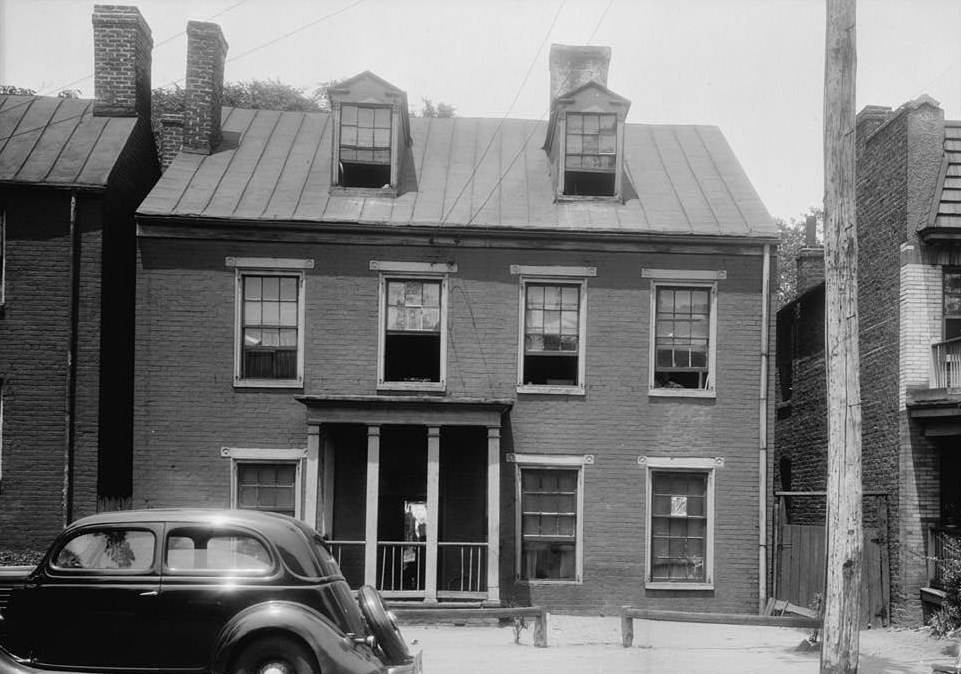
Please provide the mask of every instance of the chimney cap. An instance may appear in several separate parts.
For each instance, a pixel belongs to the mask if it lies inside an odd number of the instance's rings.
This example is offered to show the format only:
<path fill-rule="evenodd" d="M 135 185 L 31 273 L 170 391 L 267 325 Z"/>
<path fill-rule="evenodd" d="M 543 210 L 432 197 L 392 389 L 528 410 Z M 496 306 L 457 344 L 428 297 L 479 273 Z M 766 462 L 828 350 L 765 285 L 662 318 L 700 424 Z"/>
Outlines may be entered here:
<path fill-rule="evenodd" d="M 149 26 L 136 6 L 116 5 L 108 5 L 96 4 L 92 16 L 92 21 L 95 26 L 100 25 L 119 24 L 136 24 L 148 42 L 149 47 L 153 46 L 152 32 Z"/>

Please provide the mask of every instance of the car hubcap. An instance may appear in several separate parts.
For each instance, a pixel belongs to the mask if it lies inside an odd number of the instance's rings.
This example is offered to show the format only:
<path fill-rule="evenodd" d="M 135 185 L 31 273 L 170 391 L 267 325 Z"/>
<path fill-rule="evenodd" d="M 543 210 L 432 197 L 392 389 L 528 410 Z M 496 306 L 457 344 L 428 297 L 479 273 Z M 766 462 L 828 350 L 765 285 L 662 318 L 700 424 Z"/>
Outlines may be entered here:
<path fill-rule="evenodd" d="M 271 661 L 265 663 L 258 669 L 257 674 L 294 674 L 293 668 L 287 663 L 283 661 Z"/>

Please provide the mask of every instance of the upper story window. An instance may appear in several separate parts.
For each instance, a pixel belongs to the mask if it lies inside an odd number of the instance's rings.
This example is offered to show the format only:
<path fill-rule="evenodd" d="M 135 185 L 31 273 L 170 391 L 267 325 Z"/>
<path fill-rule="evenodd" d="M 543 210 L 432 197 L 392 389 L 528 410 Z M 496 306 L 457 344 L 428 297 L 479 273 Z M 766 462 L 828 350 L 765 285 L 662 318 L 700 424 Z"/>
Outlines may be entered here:
<path fill-rule="evenodd" d="M 456 264 L 371 261 L 371 269 L 381 271 L 378 347 L 378 389 L 444 390 L 446 385 L 446 361 L 448 286 L 446 272 L 456 272 Z"/>
<path fill-rule="evenodd" d="M 343 104 L 341 108 L 340 127 L 340 170 L 339 185 L 353 187 L 381 188 L 391 184 L 392 145 L 391 140 L 391 108 Z"/>
<path fill-rule="evenodd" d="M 518 392 L 583 394 L 585 372 L 586 294 L 586 277 L 595 275 L 597 271 L 593 268 L 512 266 L 512 273 L 522 274 L 520 285 L 520 341 L 518 355 Z"/>
<path fill-rule="evenodd" d="M 227 258 L 227 265 L 237 267 L 236 282 L 234 385 L 260 387 L 303 387 L 304 343 L 304 269 L 313 267 L 313 260 L 295 260 L 268 258 Z"/>
<path fill-rule="evenodd" d="M 406 93 L 368 71 L 332 86 L 328 91 L 331 103 L 333 123 L 331 184 L 332 194 L 362 190 L 376 190 L 378 195 L 395 196 L 401 188 L 401 167 L 409 165 L 411 140 Z"/>
<path fill-rule="evenodd" d="M 652 301 L 650 350 L 650 394 L 658 395 L 714 397 L 716 364 L 717 283 L 715 279 L 726 278 L 726 272 L 699 270 L 668 270 L 644 269 L 642 275 L 652 279 Z"/>
<path fill-rule="evenodd" d="M 949 340 L 961 337 L 961 270 L 944 271 L 943 305 L 944 325 L 944 340 Z"/>
<path fill-rule="evenodd" d="M 564 195 L 615 196 L 615 188 L 617 133 L 617 118 L 616 114 L 568 113 L 566 126 Z"/>
<path fill-rule="evenodd" d="M 579 200 L 616 201 L 623 198 L 625 122 L 630 102 L 597 82 L 592 81 L 557 96 L 554 103 L 544 148 L 550 156 L 555 193 L 558 200 Z"/>

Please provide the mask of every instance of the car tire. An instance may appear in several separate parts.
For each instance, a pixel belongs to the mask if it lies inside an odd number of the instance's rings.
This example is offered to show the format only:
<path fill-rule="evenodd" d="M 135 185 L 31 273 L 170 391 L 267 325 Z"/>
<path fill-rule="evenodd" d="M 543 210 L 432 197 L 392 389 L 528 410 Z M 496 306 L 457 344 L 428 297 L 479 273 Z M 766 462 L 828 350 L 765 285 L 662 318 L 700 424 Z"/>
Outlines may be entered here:
<path fill-rule="evenodd" d="M 307 648 L 297 640 L 280 636 L 269 636 L 259 638 L 245 646 L 238 655 L 233 668 L 233 674 L 319 674 L 313 656 Z"/>
<path fill-rule="evenodd" d="M 393 615 L 388 612 L 379 593 L 371 585 L 365 585 L 358 590 L 358 601 L 363 614 L 379 646 L 390 664 L 401 664 L 409 658 L 409 652 Z"/>

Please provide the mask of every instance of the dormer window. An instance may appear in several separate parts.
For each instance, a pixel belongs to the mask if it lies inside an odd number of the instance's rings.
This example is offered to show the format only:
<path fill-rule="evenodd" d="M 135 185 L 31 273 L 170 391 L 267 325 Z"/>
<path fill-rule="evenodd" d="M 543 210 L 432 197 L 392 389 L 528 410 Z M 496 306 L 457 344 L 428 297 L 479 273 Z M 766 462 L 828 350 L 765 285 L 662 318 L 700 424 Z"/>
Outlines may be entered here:
<path fill-rule="evenodd" d="M 566 126 L 564 194 L 574 196 L 615 196 L 615 191 L 617 132 L 617 116 L 613 114 L 568 113 Z"/>
<path fill-rule="evenodd" d="M 408 189 L 415 189 L 416 181 L 412 174 L 411 140 L 406 93 L 370 72 L 364 72 L 329 89 L 333 120 L 331 146 L 331 194 L 361 194 L 381 196 L 394 196 Z"/>
<path fill-rule="evenodd" d="M 348 104 L 341 105 L 339 184 L 346 187 L 380 188 L 391 185 L 391 108 Z"/>

